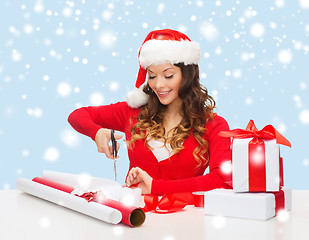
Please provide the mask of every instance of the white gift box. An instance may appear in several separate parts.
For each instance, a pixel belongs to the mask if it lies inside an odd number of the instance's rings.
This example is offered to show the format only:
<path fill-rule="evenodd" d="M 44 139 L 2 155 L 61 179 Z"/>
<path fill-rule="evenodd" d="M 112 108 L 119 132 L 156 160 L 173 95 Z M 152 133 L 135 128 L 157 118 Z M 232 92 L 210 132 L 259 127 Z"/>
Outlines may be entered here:
<path fill-rule="evenodd" d="M 266 220 L 275 216 L 276 214 L 276 201 L 279 201 L 283 199 L 277 199 L 273 193 L 237 193 L 230 189 L 214 189 L 205 193 L 205 205 L 204 209 L 206 215 L 216 215 L 228 217 L 244 218 L 249 219 Z M 291 210 L 292 200 L 292 190 L 288 188 L 283 188 L 284 194 L 279 197 L 284 197 L 284 210 Z"/>
<path fill-rule="evenodd" d="M 246 192 L 253 191 L 249 189 L 257 189 L 254 191 L 266 191 L 268 192 L 279 191 L 280 187 L 280 171 L 282 171 L 280 161 L 279 144 L 276 143 L 276 139 L 271 140 L 267 140 L 263 139 L 265 146 L 265 152 L 257 152 L 252 156 L 256 157 L 253 160 L 254 162 L 261 161 L 265 158 L 265 177 L 266 185 L 262 186 L 256 186 L 262 182 L 257 180 L 256 183 L 250 183 L 249 176 L 249 142 L 254 138 L 237 139 L 236 137 L 233 141 L 232 150 L 232 157 L 233 179 L 233 190 L 236 192 Z M 261 177 L 260 174 L 252 175 L 253 178 Z"/>

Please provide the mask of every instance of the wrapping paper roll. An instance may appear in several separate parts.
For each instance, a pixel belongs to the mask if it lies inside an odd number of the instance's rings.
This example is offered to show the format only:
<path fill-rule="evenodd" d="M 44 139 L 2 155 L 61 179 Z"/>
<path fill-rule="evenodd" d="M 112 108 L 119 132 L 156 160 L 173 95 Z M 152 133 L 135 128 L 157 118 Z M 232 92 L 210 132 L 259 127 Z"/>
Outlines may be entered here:
<path fill-rule="evenodd" d="M 43 178 L 74 187 L 75 194 L 81 195 L 86 192 L 95 192 L 99 190 L 104 192 L 104 194 L 107 198 L 122 202 L 124 204 L 143 208 L 145 205 L 141 193 L 141 189 L 137 188 L 133 189 L 125 187 L 123 188 L 120 183 L 109 179 L 101 178 L 97 178 L 84 174 L 74 174 L 54 171 L 50 171 L 44 170 L 43 173 Z"/>
<path fill-rule="evenodd" d="M 118 210 L 122 213 L 122 218 L 121 222 L 128 225 L 133 227 L 137 227 L 143 224 L 145 220 L 145 213 L 141 208 L 137 208 L 134 206 L 130 206 L 114 200 L 105 198 L 102 198 L 101 200 L 97 202 L 109 207 L 114 208 Z"/>
<path fill-rule="evenodd" d="M 145 214 L 143 210 L 134 206 L 128 205 L 121 202 L 110 199 L 106 197 L 104 193 L 100 189 L 100 193 L 88 192 L 90 193 L 85 193 L 81 196 L 81 199 L 85 198 L 89 203 L 93 203 L 92 201 L 96 202 L 97 205 L 102 205 L 116 209 L 121 212 L 121 222 L 130 226 L 135 227 L 139 226 L 143 224 L 145 220 Z M 49 187 L 54 190 L 56 189 L 62 191 L 66 193 L 72 193 L 69 195 L 75 195 L 75 191 L 74 188 L 64 184 L 53 181 L 49 179 L 39 177 L 35 177 L 32 181 Z"/>
<path fill-rule="evenodd" d="M 56 204 L 76 211 L 95 218 L 104 221 L 108 223 L 116 224 L 120 222 L 122 218 L 121 212 L 117 210 L 110 207 L 99 204 L 92 202 L 88 202 L 84 199 L 67 193 L 68 192 L 61 191 L 27 179 L 22 178 L 17 180 L 16 185 L 18 189 L 29 194 L 48 201 L 52 202 Z"/>
<path fill-rule="evenodd" d="M 108 179 L 91 177 L 91 176 L 84 174 L 74 174 L 54 171 L 50 171 L 44 170 L 43 173 L 43 178 L 44 178 L 76 188 L 75 189 L 77 194 L 90 191 L 95 192 L 99 190 L 103 191 L 105 195 L 109 198 L 116 200 L 120 199 L 122 195 L 122 188 L 121 184 L 115 181 Z"/>

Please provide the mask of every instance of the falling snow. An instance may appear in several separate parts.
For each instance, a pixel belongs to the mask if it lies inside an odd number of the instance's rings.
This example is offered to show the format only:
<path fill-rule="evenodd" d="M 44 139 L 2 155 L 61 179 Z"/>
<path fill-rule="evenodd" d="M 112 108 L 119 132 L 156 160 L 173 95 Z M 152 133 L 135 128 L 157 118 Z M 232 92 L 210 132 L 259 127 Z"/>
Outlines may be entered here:
<path fill-rule="evenodd" d="M 214 216 L 212 220 L 212 224 L 215 229 L 220 229 L 224 228 L 224 227 L 226 223 L 226 218 L 222 216 Z"/>
<path fill-rule="evenodd" d="M 64 83 L 60 83 L 57 87 L 57 91 L 60 96 L 65 97 L 69 96 L 70 95 L 72 90 L 71 89 L 71 85 L 69 83 L 63 82 Z"/>
<path fill-rule="evenodd" d="M 250 32 L 253 37 L 258 38 L 262 37 L 264 34 L 265 30 L 264 26 L 260 23 L 254 23 L 250 28 Z"/>
<path fill-rule="evenodd" d="M 43 217 L 39 219 L 39 226 L 42 228 L 49 228 L 51 224 L 51 220 L 47 217 Z"/>
<path fill-rule="evenodd" d="M 75 148 L 79 146 L 80 146 L 80 139 L 76 132 L 71 129 L 66 129 L 62 131 L 61 132 L 61 138 L 62 142 L 66 144 L 66 145 L 70 147 Z"/>
<path fill-rule="evenodd" d="M 91 104 L 92 105 L 96 106 L 101 105 L 104 103 L 104 99 L 103 95 L 99 92 L 95 92 L 90 95 L 90 100 L 89 100 Z"/>
<path fill-rule="evenodd" d="M 309 69 L 305 63 L 309 62 L 309 0 L 288 1 L 284 0 L 263 1 L 181 1 L 176 5 L 166 1 L 153 2 L 149 1 L 138 3 L 134 1 L 50 1 L 36 0 L 31 2 L 9 1 L 0 1 L 0 14 L 6 19 L 0 26 L 2 44 L 0 48 L 0 135 L 3 140 L 0 155 L 2 165 L 9 166 L 0 171 L 0 186 L 4 189 L 14 188 L 16 179 L 30 173 L 39 173 L 52 166 L 109 178 L 113 177 L 111 162 L 102 154 L 97 153 L 96 144 L 89 138 L 81 135 L 71 128 L 67 121 L 68 116 L 75 108 L 92 105 L 96 106 L 125 100 L 126 93 L 133 89 L 138 69 L 138 51 L 147 33 L 154 29 L 172 28 L 184 32 L 193 40 L 198 42 L 201 48 L 200 77 L 201 83 L 207 87 L 210 94 L 216 101 L 216 112 L 227 120 L 231 128 L 245 128 L 248 121 L 252 118 L 260 128 L 270 123 L 292 143 L 293 151 L 285 147 L 280 148 L 284 157 L 287 176 L 295 176 L 284 180 L 292 188 L 308 188 L 309 178 L 305 181 L 299 182 L 297 176 L 309 176 L 309 156 L 306 150 L 308 146 L 303 135 L 309 129 L 309 101 L 308 97 Z M 128 160 L 124 143 L 120 148 L 119 175 L 122 181 L 126 175 Z M 51 223 L 47 217 L 37 221 L 41 227 L 48 227 Z M 219 228 L 224 226 L 224 219 L 217 218 L 213 223 Z M 231 170 L 231 165 L 221 165 L 222 171 L 227 172 Z"/>
<path fill-rule="evenodd" d="M 59 150 L 56 148 L 54 147 L 50 147 L 46 149 L 44 155 L 44 159 L 48 162 L 54 162 L 58 160 L 59 156 Z"/>

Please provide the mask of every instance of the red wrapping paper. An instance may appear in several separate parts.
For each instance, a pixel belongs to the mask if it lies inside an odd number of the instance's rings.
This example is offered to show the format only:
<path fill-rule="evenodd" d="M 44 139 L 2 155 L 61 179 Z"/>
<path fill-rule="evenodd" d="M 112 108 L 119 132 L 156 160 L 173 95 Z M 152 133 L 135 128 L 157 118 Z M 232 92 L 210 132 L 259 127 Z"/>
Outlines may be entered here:
<path fill-rule="evenodd" d="M 36 177 L 32 179 L 32 181 L 43 184 L 50 187 L 63 191 L 69 193 L 71 193 L 74 189 L 73 187 L 56 182 L 40 177 Z"/>
<path fill-rule="evenodd" d="M 136 227 L 141 225 L 144 223 L 145 219 L 145 214 L 143 210 L 139 208 L 137 208 L 133 206 L 125 205 L 124 203 L 103 197 L 96 198 L 95 193 L 86 193 L 82 195 L 81 196 L 79 196 L 84 198 L 88 201 L 94 201 L 103 205 L 114 208 L 118 210 L 122 213 L 122 218 L 121 222 L 128 225 L 132 227 Z M 74 189 L 73 187 L 69 186 L 53 181 L 43 178 L 39 177 L 36 177 L 31 180 L 33 181 L 56 189 L 62 191 L 69 193 L 72 193 Z"/>

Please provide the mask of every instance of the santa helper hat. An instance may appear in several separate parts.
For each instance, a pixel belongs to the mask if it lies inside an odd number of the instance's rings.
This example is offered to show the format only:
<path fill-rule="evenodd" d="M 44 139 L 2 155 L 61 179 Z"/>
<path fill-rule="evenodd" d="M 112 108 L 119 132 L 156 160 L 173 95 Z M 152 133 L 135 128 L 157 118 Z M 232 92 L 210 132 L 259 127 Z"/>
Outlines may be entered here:
<path fill-rule="evenodd" d="M 133 108 L 138 108 L 148 103 L 148 95 L 144 93 L 142 89 L 146 79 L 147 72 L 146 68 L 151 65 L 156 65 L 169 63 L 171 64 L 184 63 L 184 65 L 194 64 L 198 64 L 200 60 L 201 56 L 200 48 L 199 43 L 192 41 L 184 34 L 175 30 L 167 29 L 161 30 L 156 30 L 149 33 L 143 43 L 139 51 L 138 57 L 139 59 L 139 70 L 137 80 L 135 86 L 136 88 L 133 90 L 126 96 L 128 105 Z"/>

